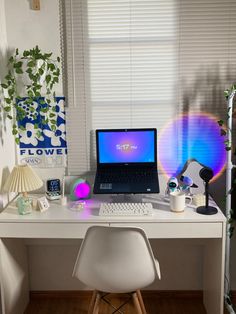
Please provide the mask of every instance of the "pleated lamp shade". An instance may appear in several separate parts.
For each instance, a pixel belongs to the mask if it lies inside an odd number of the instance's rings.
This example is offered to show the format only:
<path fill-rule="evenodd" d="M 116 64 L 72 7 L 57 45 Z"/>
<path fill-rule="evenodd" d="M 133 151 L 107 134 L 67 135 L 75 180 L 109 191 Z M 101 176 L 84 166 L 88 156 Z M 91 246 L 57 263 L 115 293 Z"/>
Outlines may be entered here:
<path fill-rule="evenodd" d="M 43 182 L 35 172 L 30 166 L 26 164 L 27 165 L 19 165 L 14 167 L 9 177 L 8 177 L 3 189 L 6 191 L 13 192 L 26 192 L 35 190 L 43 186 Z"/>

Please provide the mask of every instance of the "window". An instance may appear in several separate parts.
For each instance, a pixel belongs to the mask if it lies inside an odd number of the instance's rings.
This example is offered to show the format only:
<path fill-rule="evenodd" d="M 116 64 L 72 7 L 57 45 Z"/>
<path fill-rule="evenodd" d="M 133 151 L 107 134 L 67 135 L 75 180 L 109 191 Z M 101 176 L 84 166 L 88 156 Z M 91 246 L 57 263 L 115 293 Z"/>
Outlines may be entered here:
<path fill-rule="evenodd" d="M 84 0 L 67 0 L 61 2 L 62 12 L 65 73 L 65 90 L 68 101 L 67 114 L 68 160 L 68 174 L 77 174 L 91 169 L 94 159 L 92 130 L 99 128 L 146 127 L 156 127 L 159 133 L 165 124 L 178 114 L 191 111 L 205 111 L 220 116 L 225 114 L 223 90 L 234 82 L 236 59 L 236 38 L 235 34 L 236 20 L 233 18 L 236 12 L 236 1 L 206 0 Z M 176 130 L 176 138 L 181 137 L 181 130 Z"/>

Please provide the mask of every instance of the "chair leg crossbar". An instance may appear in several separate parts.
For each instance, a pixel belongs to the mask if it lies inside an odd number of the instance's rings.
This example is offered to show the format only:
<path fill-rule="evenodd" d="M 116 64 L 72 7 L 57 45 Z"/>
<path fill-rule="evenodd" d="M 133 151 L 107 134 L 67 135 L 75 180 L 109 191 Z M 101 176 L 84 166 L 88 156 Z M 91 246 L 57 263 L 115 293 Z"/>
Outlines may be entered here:
<path fill-rule="evenodd" d="M 113 311 L 111 314 L 117 313 L 121 314 L 125 314 L 121 310 L 122 306 L 123 307 L 133 299 L 133 301 L 137 314 L 147 314 L 143 301 L 142 296 L 140 290 L 136 291 L 131 293 L 127 293 L 125 294 L 129 296 L 127 300 L 124 302 L 118 307 L 116 308 L 106 297 L 110 294 L 108 293 L 104 293 L 100 291 L 94 291 L 93 294 L 90 304 L 88 312 L 88 314 L 98 314 L 99 312 L 99 307 L 101 300 L 108 304 L 112 307 Z"/>
<path fill-rule="evenodd" d="M 117 308 L 108 300 L 106 298 L 107 295 L 110 295 L 107 293 L 105 294 L 100 298 L 104 301 L 104 302 L 110 305 L 114 310 L 112 313 L 112 314 L 117 313 L 124 314 L 124 312 L 120 311 L 122 307 L 126 305 L 132 298 L 132 293 L 128 293 L 126 294 L 130 297 Z"/>

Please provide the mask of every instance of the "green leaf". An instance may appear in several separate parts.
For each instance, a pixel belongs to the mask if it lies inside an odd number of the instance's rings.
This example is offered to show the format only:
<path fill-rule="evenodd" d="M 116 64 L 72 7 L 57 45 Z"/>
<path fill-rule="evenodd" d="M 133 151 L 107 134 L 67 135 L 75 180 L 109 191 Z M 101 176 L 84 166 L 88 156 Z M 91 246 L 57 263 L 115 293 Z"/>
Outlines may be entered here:
<path fill-rule="evenodd" d="M 56 127 L 57 126 L 53 125 L 51 126 L 51 130 L 55 132 L 56 131 Z"/>
<path fill-rule="evenodd" d="M 34 95 L 32 91 L 30 89 L 28 92 L 28 96 L 31 97 L 35 96 Z M 30 100 L 30 104 L 32 102 L 31 98 Z"/>
<path fill-rule="evenodd" d="M 23 53 L 24 58 L 25 57 L 29 56 L 29 51 L 25 50 Z"/>
<path fill-rule="evenodd" d="M 35 66 L 35 62 L 32 60 L 28 62 L 27 65 L 27 66 L 31 68 Z"/>
<path fill-rule="evenodd" d="M 45 58 L 49 59 L 52 55 L 52 53 L 46 53 L 44 54 Z"/>
<path fill-rule="evenodd" d="M 227 135 L 227 132 L 223 129 L 220 130 L 220 135 L 223 136 Z"/>
<path fill-rule="evenodd" d="M 21 68 L 23 63 L 24 62 L 20 61 L 14 64 L 15 69 L 16 68 Z"/>
<path fill-rule="evenodd" d="M 57 57 L 57 61 L 60 62 L 60 57 Z"/>
<path fill-rule="evenodd" d="M 51 122 L 51 123 L 55 125 L 56 124 L 56 120 L 53 119 L 49 121 Z"/>
<path fill-rule="evenodd" d="M 16 68 L 16 70 L 15 70 L 17 74 L 23 74 L 23 72 L 21 68 Z"/>
<path fill-rule="evenodd" d="M 51 75 L 46 75 L 46 82 L 48 85 L 51 80 Z"/>
<path fill-rule="evenodd" d="M 12 100 L 9 98 L 5 98 L 5 100 L 7 104 L 11 104 Z"/>
<path fill-rule="evenodd" d="M 48 67 L 52 72 L 55 68 L 55 65 L 53 63 L 49 63 L 48 66 Z"/>
<path fill-rule="evenodd" d="M 12 116 L 8 114 L 7 117 L 8 118 L 11 120 L 14 118 Z"/>
<path fill-rule="evenodd" d="M 225 123 L 224 122 L 223 120 L 220 120 L 216 122 L 219 124 L 217 125 L 221 126 Z"/>
<path fill-rule="evenodd" d="M 14 89 L 10 89 L 9 88 L 8 93 L 10 96 L 14 95 L 15 91 Z"/>
<path fill-rule="evenodd" d="M 2 88 L 7 89 L 8 87 L 6 84 L 2 83 L 1 86 Z"/>
<path fill-rule="evenodd" d="M 15 141 L 18 146 L 20 142 L 20 139 L 19 138 L 15 138 Z"/>
<path fill-rule="evenodd" d="M 36 133 L 37 138 L 40 138 L 42 134 L 42 132 L 38 130 Z"/>
<path fill-rule="evenodd" d="M 230 151 L 231 149 L 231 147 L 226 147 L 226 149 L 225 147 L 226 151 Z"/>
<path fill-rule="evenodd" d="M 40 75 L 43 75 L 44 74 L 44 70 L 41 68 L 40 67 L 38 71 Z"/>
<path fill-rule="evenodd" d="M 5 108 L 4 106 L 4 109 L 6 112 L 10 112 L 11 111 L 11 107 L 10 106 L 6 106 Z"/>
<path fill-rule="evenodd" d="M 15 127 L 12 131 L 13 136 L 14 135 L 18 134 L 17 128 L 16 130 Z"/>

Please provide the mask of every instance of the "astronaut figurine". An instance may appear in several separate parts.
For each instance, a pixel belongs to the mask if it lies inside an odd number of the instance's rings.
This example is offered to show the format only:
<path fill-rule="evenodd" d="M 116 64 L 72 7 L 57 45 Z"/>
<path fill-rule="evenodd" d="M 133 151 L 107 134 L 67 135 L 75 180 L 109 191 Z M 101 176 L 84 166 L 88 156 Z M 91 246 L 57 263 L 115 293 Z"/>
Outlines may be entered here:
<path fill-rule="evenodd" d="M 178 181 L 176 177 L 173 177 L 169 178 L 169 179 L 167 183 L 167 187 L 165 193 L 167 195 L 168 195 L 172 192 L 177 191 L 179 190 L 179 186 Z"/>
<path fill-rule="evenodd" d="M 190 188 L 196 188 L 198 187 L 193 181 L 190 177 L 186 176 L 184 176 L 182 175 L 179 180 L 180 182 L 180 190 L 184 192 L 187 195 L 192 195 Z"/>

